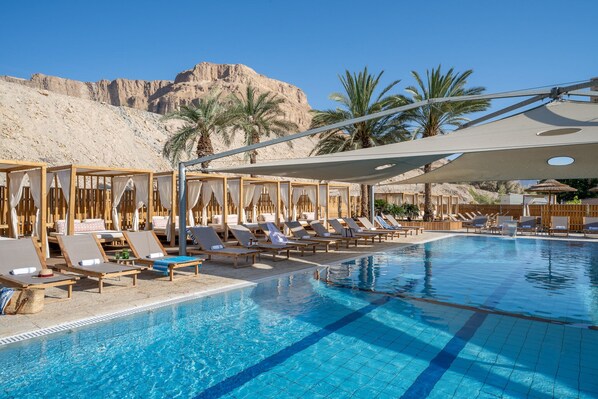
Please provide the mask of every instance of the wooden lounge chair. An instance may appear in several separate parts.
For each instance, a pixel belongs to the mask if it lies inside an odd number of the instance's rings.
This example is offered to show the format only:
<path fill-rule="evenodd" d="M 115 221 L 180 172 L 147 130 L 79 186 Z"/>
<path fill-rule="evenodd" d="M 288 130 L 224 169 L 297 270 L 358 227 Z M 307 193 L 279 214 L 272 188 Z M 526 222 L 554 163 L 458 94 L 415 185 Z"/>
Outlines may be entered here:
<path fill-rule="evenodd" d="M 499 234 L 502 233 L 503 229 L 504 228 L 506 223 L 511 222 L 513 221 L 512 216 L 497 216 L 496 223 L 492 226 L 490 228 L 490 232 Z"/>
<path fill-rule="evenodd" d="M 317 245 L 326 244 L 321 242 L 310 240 L 295 240 L 290 238 L 286 236 L 271 222 L 266 223 L 259 223 L 260 229 L 265 233 L 267 240 L 274 244 L 284 244 L 293 246 L 297 249 L 301 251 L 301 256 L 304 256 L 304 250 L 310 247 L 315 254 Z M 326 249 L 326 252 L 328 252 L 328 245 L 325 245 Z"/>
<path fill-rule="evenodd" d="M 72 287 L 79 278 L 75 276 L 56 273 L 51 277 L 38 277 L 40 270 L 48 268 L 45 259 L 40 250 L 37 244 L 37 240 L 33 238 L 23 238 L 25 239 L 5 240 L 0 240 L 0 284 L 4 285 L 11 288 L 22 289 L 43 289 L 49 287 L 67 286 L 67 297 L 72 298 Z M 17 275 L 10 272 L 19 269 L 27 269 L 25 270 L 16 271 Z"/>
<path fill-rule="evenodd" d="M 385 240 L 390 234 L 386 232 L 381 232 L 371 231 L 365 230 L 356 223 L 355 220 L 349 217 L 341 218 L 349 228 L 353 230 L 354 234 L 365 235 L 373 235 L 374 237 L 378 237 L 379 242 L 382 242 L 383 237 Z"/>
<path fill-rule="evenodd" d="M 256 257 L 261 251 L 257 249 L 253 249 L 226 247 L 219 237 L 215 230 L 211 227 L 202 227 L 192 227 L 188 229 L 192 237 L 199 247 L 198 249 L 190 248 L 187 252 L 191 254 L 203 254 L 207 255 L 209 260 L 215 255 L 228 257 L 232 257 L 234 260 L 234 267 L 238 268 L 238 258 L 243 257 L 252 259 L 251 264 L 247 265 L 243 265 L 243 267 L 254 264 Z"/>
<path fill-rule="evenodd" d="M 399 232 L 404 232 L 406 237 L 408 233 L 412 236 L 414 232 L 418 235 L 418 231 L 417 228 L 412 228 L 400 226 L 395 226 L 391 225 L 381 216 L 375 216 L 375 221 L 378 225 L 384 229 L 389 230 L 393 230 Z"/>
<path fill-rule="evenodd" d="M 538 230 L 538 218 L 534 216 L 522 216 L 519 221 L 518 226 L 518 231 L 523 234 L 523 233 L 528 232 L 530 233 L 537 234 Z"/>
<path fill-rule="evenodd" d="M 583 220 L 583 229 L 584 237 L 587 237 L 589 235 L 598 235 L 598 217 L 584 217 Z"/>
<path fill-rule="evenodd" d="M 333 239 L 337 241 L 337 250 L 338 248 L 338 241 L 344 241 L 346 245 L 346 248 L 349 248 L 349 244 L 353 241 L 356 248 L 360 239 L 364 240 L 364 244 L 368 244 L 370 237 L 345 236 L 336 233 L 332 233 L 320 222 L 315 221 L 311 223 L 312 229 L 317 233 L 315 238 L 320 239 Z M 302 233 L 300 230 L 296 233 L 300 234 Z M 307 231 L 303 230 L 306 234 L 307 234 Z"/>
<path fill-rule="evenodd" d="M 474 233 L 475 232 L 481 233 L 483 229 L 487 228 L 489 219 L 487 216 L 476 216 L 470 223 L 466 224 L 464 224 L 464 227 L 466 227 L 466 231 L 469 232 L 469 228 L 474 229 Z"/>
<path fill-rule="evenodd" d="M 567 237 L 569 234 L 569 216 L 551 216 L 551 222 L 550 227 L 548 231 L 549 235 L 560 234 L 565 234 Z"/>
<path fill-rule="evenodd" d="M 371 240 L 372 244 L 374 243 L 377 236 L 377 234 L 365 233 L 360 233 L 356 231 L 348 226 L 346 227 L 342 225 L 338 219 L 328 219 L 328 223 L 334 230 L 337 234 L 346 237 L 355 237 L 362 238 L 366 240 Z"/>
<path fill-rule="evenodd" d="M 365 217 L 359 217 L 358 220 L 364 227 L 366 231 L 375 232 L 384 232 L 389 235 L 392 240 L 395 234 L 399 237 L 401 233 L 405 233 L 404 234 L 406 238 L 409 231 L 401 229 L 393 229 L 377 228 L 370 220 Z"/>
<path fill-rule="evenodd" d="M 383 215 L 389 222 L 393 228 L 401 229 L 414 230 L 416 234 L 422 233 L 424 232 L 424 228 L 423 227 L 415 226 L 402 226 L 392 215 L 388 214 L 387 215 Z"/>
<path fill-rule="evenodd" d="M 121 265 L 109 262 L 98 238 L 92 234 L 82 234 L 71 236 L 57 236 L 58 242 L 65 259 L 66 265 L 57 265 L 56 268 L 60 270 L 65 270 L 90 277 L 98 278 L 99 293 L 103 293 L 103 285 L 104 279 L 125 276 L 132 276 L 133 280 L 133 286 L 137 286 L 137 277 L 143 268 Z"/>
<path fill-rule="evenodd" d="M 276 255 L 282 253 L 286 253 L 286 259 L 289 259 L 290 255 L 290 251 L 294 246 L 283 244 L 278 244 L 259 242 L 253 233 L 247 228 L 241 225 L 229 225 L 228 227 L 231 232 L 240 245 L 248 249 L 258 248 L 262 252 L 269 252 L 272 256 L 273 260 L 276 261 Z"/>
<path fill-rule="evenodd" d="M 171 281 L 174 281 L 174 270 L 187 267 L 194 267 L 196 277 L 199 273 L 199 268 L 204 260 L 196 257 L 168 256 L 166 251 L 160 242 L 154 231 L 149 230 L 145 231 L 131 232 L 123 231 L 124 236 L 130 247 L 135 257 L 139 259 L 135 263 L 146 265 L 151 269 L 162 272 L 168 272 Z"/>
<path fill-rule="evenodd" d="M 305 229 L 300 221 L 290 221 L 284 223 L 289 229 L 295 238 L 300 241 L 317 242 L 326 247 L 326 252 L 328 252 L 330 244 L 335 244 L 336 250 L 340 249 L 339 248 L 339 244 L 340 240 L 335 237 L 320 237 L 309 234 Z M 311 222 L 314 223 L 319 223 L 317 222 Z"/>

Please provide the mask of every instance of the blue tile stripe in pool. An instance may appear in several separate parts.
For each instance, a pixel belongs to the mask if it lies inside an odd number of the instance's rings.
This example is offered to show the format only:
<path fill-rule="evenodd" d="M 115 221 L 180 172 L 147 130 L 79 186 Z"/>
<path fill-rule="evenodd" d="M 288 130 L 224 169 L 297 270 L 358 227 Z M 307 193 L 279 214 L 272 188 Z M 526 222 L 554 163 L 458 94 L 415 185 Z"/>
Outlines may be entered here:
<path fill-rule="evenodd" d="M 367 305 L 351 313 L 311 334 L 291 345 L 253 365 L 205 390 L 195 397 L 195 399 L 201 399 L 218 398 L 231 392 L 263 373 L 267 372 L 271 369 L 287 360 L 292 356 L 302 351 L 315 344 L 322 339 L 366 315 L 378 307 L 388 302 L 392 298 L 388 296 L 381 296 Z"/>
<path fill-rule="evenodd" d="M 432 391 L 439 380 L 450 367 L 461 351 L 473 336 L 486 319 L 489 313 L 475 312 L 466 322 L 463 326 L 445 346 L 431 362 L 429 366 L 425 369 L 405 392 L 400 399 L 417 399 L 427 397 Z M 515 271 L 508 275 L 486 300 L 482 307 L 486 309 L 494 309 L 494 305 L 498 303 L 504 296 L 517 279 L 519 271 Z"/>

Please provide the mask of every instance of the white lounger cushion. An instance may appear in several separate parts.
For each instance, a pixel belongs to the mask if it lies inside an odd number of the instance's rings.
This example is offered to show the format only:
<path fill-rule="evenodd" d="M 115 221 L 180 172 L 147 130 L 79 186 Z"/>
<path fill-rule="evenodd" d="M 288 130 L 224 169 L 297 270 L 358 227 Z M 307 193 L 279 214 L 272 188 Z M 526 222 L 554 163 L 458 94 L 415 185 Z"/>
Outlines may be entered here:
<path fill-rule="evenodd" d="M 34 267 L 26 267 L 24 268 L 20 268 L 14 269 L 9 272 L 12 275 L 18 275 L 29 274 L 33 273 L 38 269 Z"/>
<path fill-rule="evenodd" d="M 101 264 L 100 259 L 96 258 L 94 259 L 90 259 L 82 260 L 79 262 L 78 262 L 80 266 L 91 266 Z"/>
<path fill-rule="evenodd" d="M 157 252 L 155 253 L 150 253 L 146 258 L 153 259 L 164 257 L 164 254 L 161 252 Z"/>

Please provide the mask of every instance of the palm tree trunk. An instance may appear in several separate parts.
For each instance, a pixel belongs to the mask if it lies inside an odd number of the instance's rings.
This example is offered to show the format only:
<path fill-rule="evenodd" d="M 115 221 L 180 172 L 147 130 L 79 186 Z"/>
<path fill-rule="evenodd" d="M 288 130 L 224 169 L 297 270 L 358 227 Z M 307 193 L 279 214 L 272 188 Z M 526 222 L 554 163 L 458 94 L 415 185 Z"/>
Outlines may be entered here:
<path fill-rule="evenodd" d="M 362 185 L 364 184 L 360 185 L 360 192 L 361 190 L 360 200 L 361 216 L 368 217 L 369 219 L 369 200 L 370 186 L 368 185 Z"/>
<path fill-rule="evenodd" d="M 432 202 L 432 183 L 425 183 L 424 190 L 424 215 L 423 217 L 424 221 L 432 221 L 434 217 L 433 213 Z M 429 173 L 432 169 L 432 164 L 426 164 L 424 167 L 424 173 Z"/>
<path fill-rule="evenodd" d="M 199 139 L 197 143 L 196 151 L 198 158 L 214 154 L 213 147 L 210 139 L 208 134 L 202 134 Z M 201 163 L 202 168 L 207 169 L 211 161 L 207 161 Z"/>

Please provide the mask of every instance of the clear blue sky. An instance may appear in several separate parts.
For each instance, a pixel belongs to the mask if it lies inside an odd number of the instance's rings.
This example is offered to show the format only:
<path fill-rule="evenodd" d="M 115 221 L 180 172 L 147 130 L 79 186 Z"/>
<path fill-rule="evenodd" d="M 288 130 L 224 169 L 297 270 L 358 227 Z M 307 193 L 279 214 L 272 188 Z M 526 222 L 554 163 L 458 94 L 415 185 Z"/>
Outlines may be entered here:
<path fill-rule="evenodd" d="M 0 12 L 0 74 L 27 78 L 36 72 L 87 81 L 120 77 L 132 79 L 174 79 L 175 74 L 203 61 L 218 63 L 242 63 L 265 75 L 297 85 L 305 91 L 313 108 L 330 107 L 327 95 L 340 89 L 337 76 L 346 69 L 358 70 L 367 65 L 373 71 L 385 70 L 386 81 L 401 79 L 400 89 L 411 83 L 410 70 L 424 71 L 439 64 L 459 70 L 474 69 L 471 84 L 485 86 L 489 92 L 527 88 L 584 79 L 598 75 L 598 0 L 492 1 L 299 1 L 111 1 L 15 1 L 3 2 Z"/>

